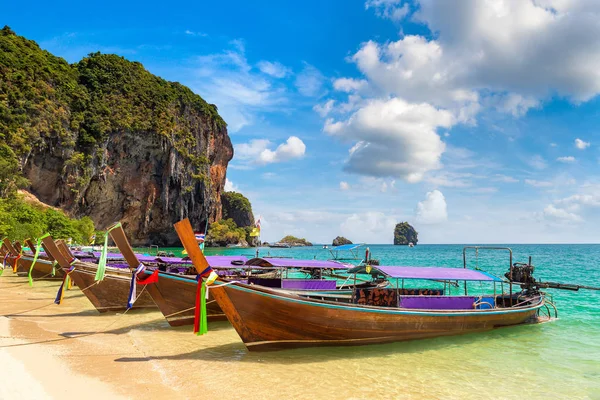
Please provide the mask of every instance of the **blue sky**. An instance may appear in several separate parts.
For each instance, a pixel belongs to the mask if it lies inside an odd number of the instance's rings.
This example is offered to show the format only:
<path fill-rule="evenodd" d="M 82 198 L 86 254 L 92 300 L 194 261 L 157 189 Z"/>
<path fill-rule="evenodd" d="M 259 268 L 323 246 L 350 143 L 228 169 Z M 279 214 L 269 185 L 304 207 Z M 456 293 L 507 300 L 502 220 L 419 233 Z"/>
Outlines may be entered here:
<path fill-rule="evenodd" d="M 262 216 L 263 240 L 274 241 L 289 233 L 317 242 L 328 242 L 340 234 L 358 242 L 391 243 L 394 223 L 407 220 L 418 229 L 422 243 L 530 243 L 599 242 L 600 202 L 599 153 L 600 33 L 600 4 L 584 0 L 446 1 L 427 0 L 293 1 L 257 1 L 201 2 L 105 2 L 100 6 L 54 2 L 29 7 L 13 2 L 3 7 L 0 23 L 37 42 L 46 49 L 74 63 L 93 50 L 118 54 L 140 62 L 150 71 L 166 79 L 181 82 L 217 106 L 227 123 L 236 154 L 227 171 L 228 188 L 238 190 L 251 199 L 255 214 Z"/>

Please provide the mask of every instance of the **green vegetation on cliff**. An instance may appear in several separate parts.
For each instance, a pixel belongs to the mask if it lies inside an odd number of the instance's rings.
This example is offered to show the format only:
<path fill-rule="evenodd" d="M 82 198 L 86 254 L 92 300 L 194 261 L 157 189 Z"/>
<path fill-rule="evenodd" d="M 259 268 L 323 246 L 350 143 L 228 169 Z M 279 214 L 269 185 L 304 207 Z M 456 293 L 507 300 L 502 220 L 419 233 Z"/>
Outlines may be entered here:
<path fill-rule="evenodd" d="M 394 236 L 394 245 L 407 245 L 410 243 L 417 244 L 418 240 L 418 234 L 412 226 L 407 222 L 402 222 L 395 225 Z"/>
<path fill-rule="evenodd" d="M 199 147 L 190 127 L 196 115 L 202 116 L 209 123 L 223 128 L 226 124 L 219 115 L 216 106 L 208 103 L 181 84 L 167 81 L 151 74 L 138 62 L 131 62 L 117 55 L 93 53 L 71 66 L 65 60 L 39 48 L 35 42 L 17 35 L 7 26 L 0 31 L 0 140 L 9 145 L 21 169 L 34 149 L 51 147 L 70 155 L 64 167 L 65 174 L 75 176 L 70 181 L 72 191 L 77 191 L 88 183 L 91 176 L 89 169 L 94 157 L 101 166 L 104 153 L 97 151 L 101 143 L 106 140 L 110 132 L 156 132 L 171 140 L 178 152 L 197 168 L 196 177 L 200 180 L 207 179 L 199 168 L 209 161 L 195 150 Z M 8 171 L 15 177 L 14 164 L 1 163 L 0 178 Z"/>
<path fill-rule="evenodd" d="M 290 235 L 287 235 L 278 242 L 283 243 L 284 243 L 288 244 L 292 246 L 312 246 L 312 243 L 303 238 L 298 238 L 294 236 Z"/>
<path fill-rule="evenodd" d="M 17 195 L 9 198 L 4 198 L 0 199 L 0 237 L 7 237 L 11 240 L 23 240 L 29 238 L 33 239 L 38 238 L 44 234 L 50 233 L 54 239 L 65 239 L 72 238 L 74 243 L 83 244 L 88 244 L 95 231 L 93 222 L 90 218 L 84 217 L 78 220 L 69 218 L 61 211 L 50 208 L 45 208 L 27 203 L 21 196 Z"/>
<path fill-rule="evenodd" d="M 237 226 L 242 227 L 254 226 L 254 218 L 250 201 L 243 195 L 237 192 L 224 192 L 221 196 L 222 207 L 223 211 L 223 219 L 227 219 L 229 218 L 233 219 Z"/>
<path fill-rule="evenodd" d="M 225 219 L 215 222 L 210 225 L 206 239 L 206 245 L 213 247 L 223 247 L 229 244 L 238 244 L 247 245 L 246 238 L 248 233 L 245 228 L 237 226 L 233 219 L 229 218 L 230 219 Z"/>

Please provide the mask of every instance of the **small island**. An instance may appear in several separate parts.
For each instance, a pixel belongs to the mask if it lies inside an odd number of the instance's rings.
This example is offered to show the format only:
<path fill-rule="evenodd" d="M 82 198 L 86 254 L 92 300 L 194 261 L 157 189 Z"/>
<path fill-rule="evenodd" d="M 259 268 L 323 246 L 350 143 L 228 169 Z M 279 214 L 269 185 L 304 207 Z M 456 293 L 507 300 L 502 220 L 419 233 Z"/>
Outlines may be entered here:
<path fill-rule="evenodd" d="M 346 238 L 341 236 L 337 236 L 332 242 L 332 246 L 338 246 L 348 244 L 353 244 L 353 242 Z"/>
<path fill-rule="evenodd" d="M 291 247 L 299 247 L 312 246 L 312 243 L 303 238 L 298 238 L 294 236 L 290 235 L 287 235 L 278 242 L 278 244 L 285 244 L 290 246 Z"/>
<path fill-rule="evenodd" d="M 394 235 L 394 245 L 411 245 L 409 244 L 416 245 L 418 242 L 418 234 L 414 228 L 407 222 L 400 222 L 395 226 Z"/>

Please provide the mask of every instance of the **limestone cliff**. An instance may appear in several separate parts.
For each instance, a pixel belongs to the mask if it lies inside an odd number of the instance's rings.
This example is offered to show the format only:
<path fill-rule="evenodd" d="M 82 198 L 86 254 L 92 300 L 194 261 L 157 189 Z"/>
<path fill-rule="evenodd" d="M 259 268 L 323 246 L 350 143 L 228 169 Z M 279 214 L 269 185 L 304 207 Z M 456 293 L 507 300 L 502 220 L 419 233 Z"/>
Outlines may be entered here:
<path fill-rule="evenodd" d="M 35 42 L 20 37 L 6 27 L 0 31 L 0 138 L 8 143 L 17 155 L 22 173 L 30 182 L 28 190 L 45 203 L 59 207 L 76 217 L 89 215 L 100 230 L 120 219 L 133 244 L 173 245 L 179 242 L 171 224 L 188 216 L 195 228 L 203 229 L 207 218 L 212 222 L 222 217 L 221 196 L 224 187 L 227 165 L 233 156 L 233 150 L 226 127 L 216 108 L 180 84 L 166 81 L 149 73 L 140 63 L 128 61 L 118 56 L 95 53 L 70 66 L 66 61 L 40 49 Z"/>
<path fill-rule="evenodd" d="M 394 236 L 394 245 L 407 245 L 411 243 L 415 245 L 418 243 L 418 234 L 414 228 L 407 222 L 402 222 L 395 225 Z"/>

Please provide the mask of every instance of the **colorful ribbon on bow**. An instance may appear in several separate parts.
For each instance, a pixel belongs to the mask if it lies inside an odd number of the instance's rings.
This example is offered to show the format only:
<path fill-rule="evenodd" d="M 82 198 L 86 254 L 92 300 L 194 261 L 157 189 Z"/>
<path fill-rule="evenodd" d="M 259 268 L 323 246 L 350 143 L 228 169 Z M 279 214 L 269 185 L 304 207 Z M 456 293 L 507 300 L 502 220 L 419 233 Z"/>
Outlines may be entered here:
<path fill-rule="evenodd" d="M 59 305 L 61 304 L 63 299 L 65 286 L 70 290 L 71 286 L 70 274 L 75 268 L 74 264 L 77 260 L 75 257 L 70 263 L 71 267 L 66 271 L 61 284 L 57 293 L 54 303 Z"/>
<path fill-rule="evenodd" d="M 109 232 L 116 228 L 121 226 L 121 223 L 119 222 L 107 230 L 105 234 L 104 242 L 95 277 L 95 281 L 101 281 L 104 279 L 105 275 L 107 260 L 108 246 L 108 242 Z"/>
<path fill-rule="evenodd" d="M 37 240 L 36 250 L 35 253 L 34 258 L 30 267 L 28 274 L 28 278 L 29 286 L 32 287 L 33 285 L 32 272 L 37 261 L 40 253 L 40 251 L 42 239 L 49 236 L 49 234 L 46 234 Z"/>
<path fill-rule="evenodd" d="M 17 273 L 18 262 L 19 260 L 22 256 L 21 252 L 20 254 L 17 255 L 13 261 L 13 273 Z"/>
<path fill-rule="evenodd" d="M 207 333 L 207 321 L 206 298 L 206 285 L 203 280 L 200 274 L 196 276 L 197 283 L 198 281 L 197 288 L 195 306 L 194 333 L 199 336 Z"/>
<path fill-rule="evenodd" d="M 6 253 L 3 259 L 2 268 L 0 271 L 0 276 L 1 276 L 3 272 L 6 267 L 6 263 L 8 258 L 10 254 L 8 253 Z"/>
<path fill-rule="evenodd" d="M 127 309 L 133 308 L 133 305 L 137 299 L 137 284 L 146 285 L 158 282 L 158 269 L 154 270 L 153 273 L 144 279 L 139 279 L 140 275 L 145 273 L 146 267 L 140 263 L 134 272 L 133 270 L 131 281 L 128 300 L 127 305 Z"/>

